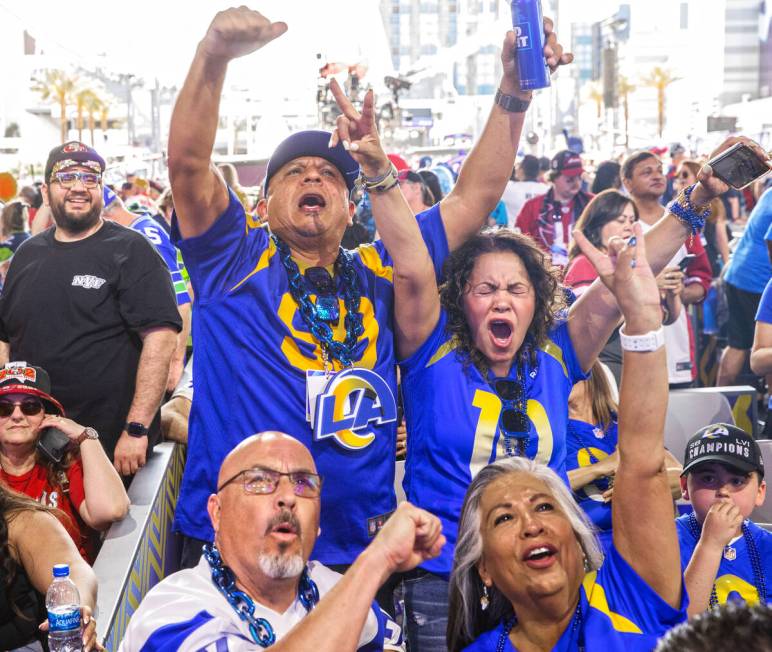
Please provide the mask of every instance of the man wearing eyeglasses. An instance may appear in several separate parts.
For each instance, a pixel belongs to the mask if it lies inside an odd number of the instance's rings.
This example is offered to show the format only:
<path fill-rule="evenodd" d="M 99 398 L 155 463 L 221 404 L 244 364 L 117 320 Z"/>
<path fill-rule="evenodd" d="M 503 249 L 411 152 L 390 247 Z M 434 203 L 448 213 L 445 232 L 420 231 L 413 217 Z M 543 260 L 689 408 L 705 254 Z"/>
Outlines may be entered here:
<path fill-rule="evenodd" d="M 54 220 L 55 226 L 29 239 L 13 258 L 0 301 L 0 359 L 5 364 L 10 356 L 47 368 L 54 380 L 52 390 L 75 420 L 93 425 L 101 434 L 101 440 L 116 469 L 123 475 L 133 475 L 145 462 L 147 454 L 159 435 L 158 412 L 169 372 L 169 364 L 181 323 L 168 270 L 145 236 L 102 219 L 104 159 L 93 149 L 75 140 L 53 148 L 48 157 L 42 194 Z"/>
<path fill-rule="evenodd" d="M 404 503 L 367 550 L 356 561 L 344 578 L 316 561 L 309 561 L 319 530 L 322 481 L 309 450 L 297 440 L 279 432 L 267 432 L 247 438 L 227 455 L 219 471 L 216 492 L 208 497 L 208 513 L 216 535 L 196 567 L 173 574 L 151 589 L 133 615 L 119 650 L 244 650 L 277 645 L 276 649 L 312 649 L 291 636 L 308 626 L 321 628 L 315 650 L 404 650 L 400 629 L 373 601 L 376 586 L 389 574 L 437 554 L 444 542 L 438 518 Z M 294 645 L 281 646 L 288 634 Z M 303 621 L 313 609 L 316 618 Z"/>

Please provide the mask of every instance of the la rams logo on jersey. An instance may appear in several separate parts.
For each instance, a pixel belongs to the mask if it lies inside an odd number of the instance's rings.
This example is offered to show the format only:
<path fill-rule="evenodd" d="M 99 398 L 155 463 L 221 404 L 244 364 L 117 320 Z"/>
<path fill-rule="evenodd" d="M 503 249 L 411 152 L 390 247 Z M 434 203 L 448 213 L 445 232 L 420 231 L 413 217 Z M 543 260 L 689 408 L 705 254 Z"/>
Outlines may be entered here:
<path fill-rule="evenodd" d="M 317 396 L 314 424 L 314 439 L 318 441 L 332 437 L 342 447 L 352 450 L 363 449 L 371 444 L 376 437 L 367 428 L 372 421 L 379 425 L 396 421 L 397 409 L 394 395 L 387 383 L 374 371 L 362 368 L 348 368 L 334 375 L 327 384 L 323 393 Z"/>

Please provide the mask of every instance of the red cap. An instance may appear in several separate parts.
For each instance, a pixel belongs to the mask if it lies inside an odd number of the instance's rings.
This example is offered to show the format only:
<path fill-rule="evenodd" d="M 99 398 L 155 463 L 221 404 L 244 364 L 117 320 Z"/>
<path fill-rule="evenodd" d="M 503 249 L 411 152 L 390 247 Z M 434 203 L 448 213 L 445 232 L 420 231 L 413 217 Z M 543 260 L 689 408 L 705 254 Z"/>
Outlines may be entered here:
<path fill-rule="evenodd" d="M 550 165 L 550 169 L 560 174 L 567 176 L 576 176 L 581 175 L 584 171 L 581 158 L 578 153 L 568 150 L 562 150 L 555 155 L 551 160 Z"/>
<path fill-rule="evenodd" d="M 409 169 L 409 165 L 407 163 L 402 157 L 397 154 L 387 154 L 387 158 L 393 163 L 397 170 L 399 172 L 406 169 Z"/>

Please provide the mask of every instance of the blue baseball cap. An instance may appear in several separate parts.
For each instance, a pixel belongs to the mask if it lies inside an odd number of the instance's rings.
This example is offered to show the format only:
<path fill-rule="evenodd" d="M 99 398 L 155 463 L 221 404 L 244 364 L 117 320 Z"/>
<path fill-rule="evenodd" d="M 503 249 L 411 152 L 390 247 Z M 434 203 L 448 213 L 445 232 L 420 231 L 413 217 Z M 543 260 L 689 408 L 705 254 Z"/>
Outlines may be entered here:
<path fill-rule="evenodd" d="M 282 166 L 294 159 L 306 156 L 313 156 L 322 158 L 333 164 L 342 174 L 350 193 L 359 174 L 359 165 L 343 147 L 340 141 L 333 149 L 328 146 L 331 136 L 330 132 L 318 130 L 306 130 L 292 134 L 278 145 L 269 160 L 263 190 L 263 195 L 267 196 L 270 179 Z"/>

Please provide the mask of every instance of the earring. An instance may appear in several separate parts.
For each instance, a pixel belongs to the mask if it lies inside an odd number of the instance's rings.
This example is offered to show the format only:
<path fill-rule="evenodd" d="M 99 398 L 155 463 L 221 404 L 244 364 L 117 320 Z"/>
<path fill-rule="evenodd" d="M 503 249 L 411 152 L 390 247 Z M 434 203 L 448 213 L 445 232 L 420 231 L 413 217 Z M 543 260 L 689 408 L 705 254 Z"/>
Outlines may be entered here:
<path fill-rule="evenodd" d="M 482 610 L 485 611 L 488 607 L 490 603 L 490 598 L 488 589 L 487 585 L 483 584 L 483 592 L 480 598 L 480 605 Z"/>
<path fill-rule="evenodd" d="M 583 564 L 585 573 L 586 573 L 590 572 L 591 568 L 590 563 L 586 555 L 583 559 Z"/>

